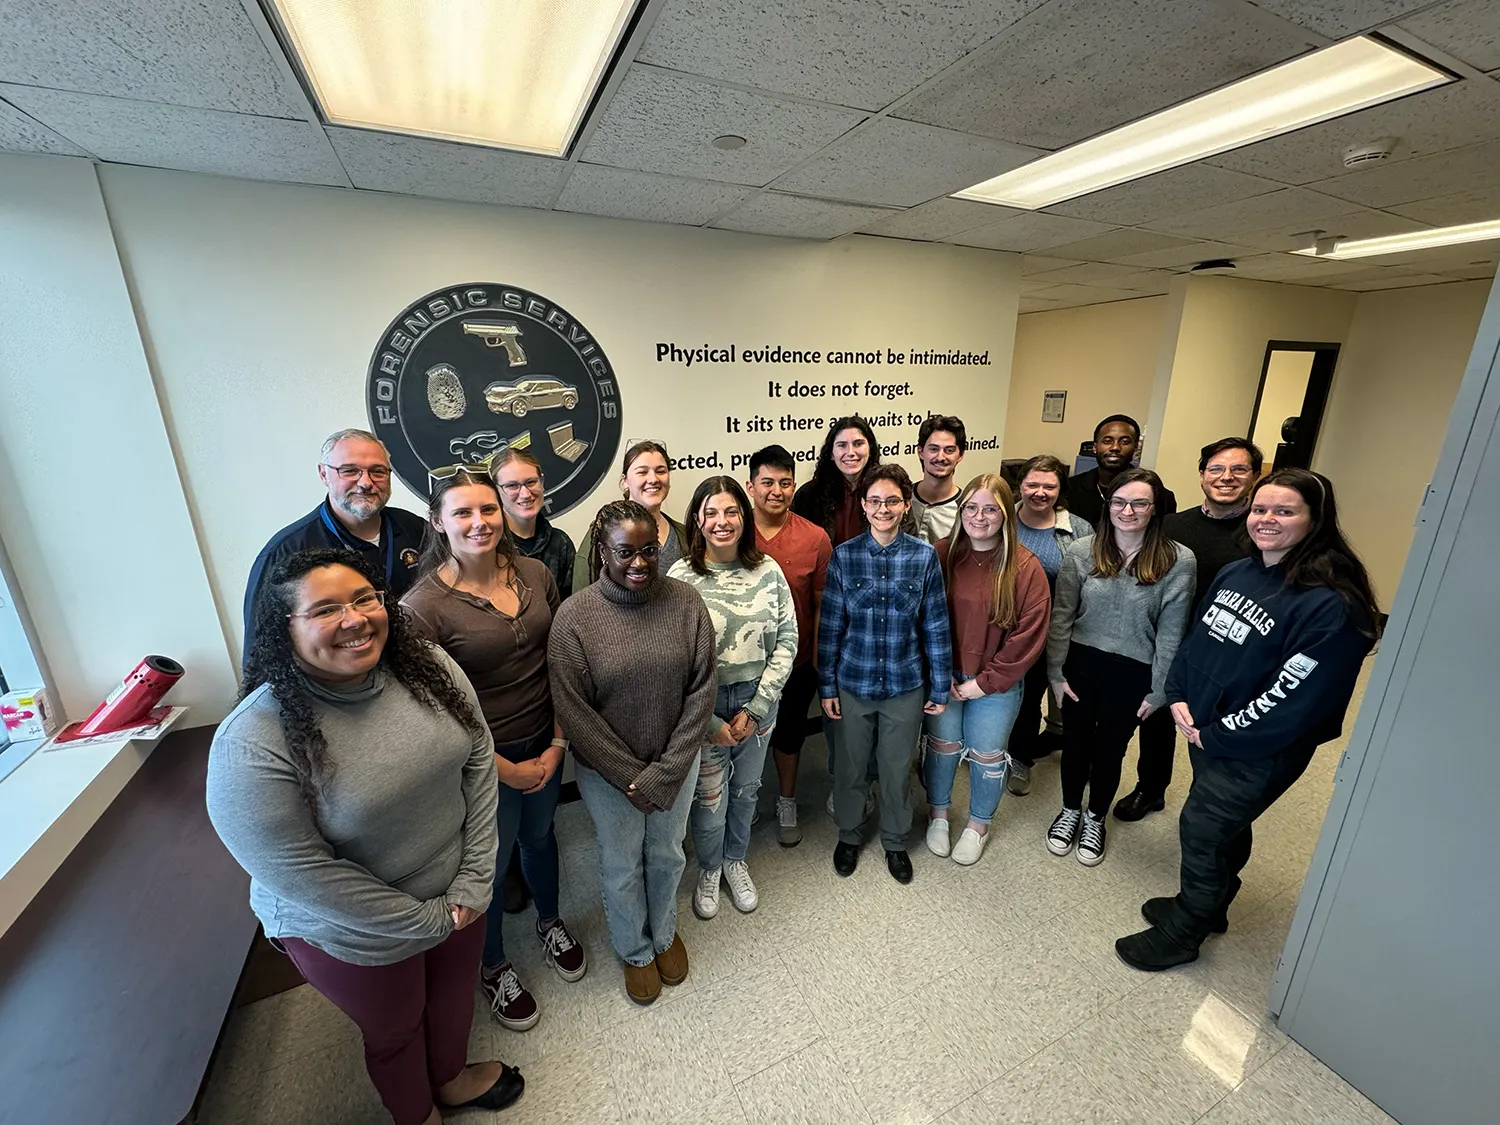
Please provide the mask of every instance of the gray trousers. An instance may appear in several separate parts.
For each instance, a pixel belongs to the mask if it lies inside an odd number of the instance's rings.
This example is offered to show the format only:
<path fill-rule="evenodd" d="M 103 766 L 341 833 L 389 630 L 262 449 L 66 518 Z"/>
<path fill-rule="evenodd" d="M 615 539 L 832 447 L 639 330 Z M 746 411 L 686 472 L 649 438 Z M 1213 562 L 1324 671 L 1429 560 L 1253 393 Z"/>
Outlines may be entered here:
<path fill-rule="evenodd" d="M 861 830 L 869 784 L 868 773 L 872 758 L 877 767 L 880 784 L 880 825 L 882 844 L 887 851 L 905 851 L 913 817 L 910 790 L 911 763 L 921 733 L 927 692 L 921 688 L 883 701 L 862 699 L 841 691 L 839 697 L 842 719 L 827 724 L 835 744 L 833 789 L 835 814 L 841 843 L 862 844 Z"/>

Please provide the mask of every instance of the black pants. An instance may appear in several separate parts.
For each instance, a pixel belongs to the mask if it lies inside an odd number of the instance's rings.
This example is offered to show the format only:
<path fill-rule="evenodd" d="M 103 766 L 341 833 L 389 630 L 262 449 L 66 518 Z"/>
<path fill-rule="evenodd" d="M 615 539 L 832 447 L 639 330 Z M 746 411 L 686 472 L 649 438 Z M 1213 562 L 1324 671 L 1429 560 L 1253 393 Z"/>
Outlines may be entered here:
<path fill-rule="evenodd" d="M 810 660 L 793 668 L 784 686 L 778 707 L 778 721 L 771 734 L 770 745 L 774 751 L 784 754 L 796 754 L 800 752 L 809 730 L 809 711 L 818 688 L 818 673 Z"/>
<path fill-rule="evenodd" d="M 1066 808 L 1080 808 L 1086 786 L 1089 792 L 1089 811 L 1098 819 L 1106 815 L 1119 787 L 1122 764 L 1128 743 L 1138 724 L 1137 711 L 1151 688 L 1151 665 L 1076 643 L 1071 645 L 1062 672 L 1077 700 L 1065 697 L 1063 702 L 1064 746 L 1061 764 L 1063 803 Z"/>
<path fill-rule="evenodd" d="M 1007 752 L 1011 758 L 1029 767 L 1041 756 L 1040 737 L 1044 703 L 1049 686 L 1044 655 L 1028 671 L 1025 676 L 1020 710 L 1007 747 Z"/>
<path fill-rule="evenodd" d="M 1162 797 L 1171 783 L 1176 745 L 1176 728 L 1169 708 L 1163 706 L 1146 719 L 1140 726 L 1137 788 L 1151 797 Z"/>
<path fill-rule="evenodd" d="M 1316 748 L 1316 742 L 1309 740 L 1294 744 L 1274 757 L 1251 761 L 1210 757 L 1197 747 L 1189 749 L 1195 779 L 1182 810 L 1179 829 L 1181 852 L 1180 891 L 1161 929 L 1178 943 L 1194 949 L 1202 943 L 1215 919 L 1227 910 L 1242 884 L 1239 875 L 1251 856 L 1253 823 L 1305 772 Z"/>

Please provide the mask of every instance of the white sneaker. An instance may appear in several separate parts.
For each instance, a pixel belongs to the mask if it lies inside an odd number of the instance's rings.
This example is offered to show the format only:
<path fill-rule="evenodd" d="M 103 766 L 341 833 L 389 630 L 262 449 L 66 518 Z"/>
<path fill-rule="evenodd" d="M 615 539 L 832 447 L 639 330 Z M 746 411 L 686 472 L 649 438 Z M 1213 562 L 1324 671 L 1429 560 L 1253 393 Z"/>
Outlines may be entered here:
<path fill-rule="evenodd" d="M 784 847 L 794 847 L 802 840 L 802 831 L 799 825 L 797 807 L 795 798 L 777 797 L 778 843 Z"/>
<path fill-rule="evenodd" d="M 1081 810 L 1072 810 L 1064 807 L 1053 821 L 1046 838 L 1046 846 L 1051 853 L 1058 856 L 1066 855 L 1072 848 L 1078 833 L 1082 814 Z"/>
<path fill-rule="evenodd" d="M 701 870 L 693 898 L 694 913 L 702 920 L 712 919 L 717 913 L 719 905 L 719 893 L 722 868 L 715 868 L 708 870 Z"/>
<path fill-rule="evenodd" d="M 834 800 L 834 796 L 831 791 L 827 800 L 826 807 L 827 815 L 832 819 L 836 819 L 836 814 Z"/>
<path fill-rule="evenodd" d="M 727 861 L 723 869 L 724 879 L 729 888 L 731 900 L 736 909 L 743 913 L 753 912 L 758 904 L 758 895 L 745 861 Z"/>
<path fill-rule="evenodd" d="M 1098 865 L 1104 857 L 1106 832 L 1104 818 L 1095 818 L 1090 812 L 1084 816 L 1078 840 L 1076 856 L 1079 862 L 1090 867 Z"/>
<path fill-rule="evenodd" d="M 947 818 L 934 818 L 929 823 L 926 834 L 926 845 L 933 854 L 940 857 L 947 857 L 950 853 L 950 845 L 949 824 Z"/>
<path fill-rule="evenodd" d="M 982 835 L 967 826 L 962 833 L 958 842 L 952 849 L 952 858 L 956 863 L 967 866 L 976 863 L 981 856 L 988 837 L 987 833 Z"/>

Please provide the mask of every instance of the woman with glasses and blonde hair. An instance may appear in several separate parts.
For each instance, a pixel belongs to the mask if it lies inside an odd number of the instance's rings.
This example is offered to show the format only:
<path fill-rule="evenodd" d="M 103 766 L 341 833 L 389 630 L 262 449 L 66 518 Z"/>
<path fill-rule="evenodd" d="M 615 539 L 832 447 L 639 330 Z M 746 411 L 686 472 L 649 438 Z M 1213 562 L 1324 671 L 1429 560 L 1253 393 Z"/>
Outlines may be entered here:
<path fill-rule="evenodd" d="M 687 534 L 684 526 L 668 516 L 662 509 L 671 488 L 670 458 L 664 443 L 648 439 L 635 442 L 624 452 L 619 484 L 624 498 L 641 506 L 650 514 L 655 525 L 659 567 L 664 574 L 687 551 Z M 576 592 L 598 576 L 594 533 L 592 529 L 580 547 L 576 558 L 572 587 Z"/>
<path fill-rule="evenodd" d="M 1061 766 L 1063 806 L 1047 833 L 1046 846 L 1055 855 L 1067 855 L 1077 843 L 1078 862 L 1091 867 L 1103 861 L 1105 845 L 1104 819 L 1118 788 L 1125 751 L 1139 723 L 1165 704 L 1165 678 L 1189 620 L 1196 566 L 1191 551 L 1170 539 L 1164 529 L 1164 487 L 1157 473 L 1131 468 L 1115 476 L 1104 491 L 1104 512 L 1094 537 L 1069 545 L 1060 568 L 1047 645 L 1048 676 L 1064 714 L 1064 746 Z M 1088 789 L 1088 810 L 1082 805 Z"/>
<path fill-rule="evenodd" d="M 661 547 L 655 513 L 633 500 L 619 500 L 601 507 L 588 536 L 590 581 L 559 607 L 549 636 L 548 663 L 556 715 L 571 739 L 580 795 L 596 828 L 602 890 L 611 943 L 623 962 L 627 996 L 647 1005 L 659 996 L 662 985 L 678 985 L 688 974 L 688 954 L 676 928 L 676 893 L 685 865 L 683 841 L 694 793 L 702 743 L 714 708 L 717 689 L 714 627 L 700 595 L 685 584 L 660 574 Z"/>
<path fill-rule="evenodd" d="M 572 592 L 576 550 L 570 536 L 550 523 L 545 514 L 545 482 L 540 462 L 528 450 L 509 447 L 491 462 L 491 473 L 500 492 L 507 528 L 517 551 L 523 556 L 541 561 L 551 572 L 561 598 L 567 598 Z"/>
<path fill-rule="evenodd" d="M 936 544 L 944 575 L 952 641 L 951 693 L 947 710 L 924 719 L 923 777 L 931 807 L 926 846 L 937 856 L 950 855 L 949 809 L 956 774 L 962 761 L 970 763 L 968 823 L 951 853 L 955 862 L 966 866 L 978 861 L 987 842 L 989 826 L 1003 794 L 1007 769 L 1006 746 L 1022 700 L 1024 677 L 1044 649 L 1050 617 L 1050 591 L 1046 574 L 1035 555 L 1017 542 L 1015 502 L 1008 484 L 997 474 L 983 474 L 970 481 L 958 496 L 958 521 L 949 536 Z"/>
<path fill-rule="evenodd" d="M 553 826 L 567 742 L 553 712 L 546 659 L 552 616 L 561 601 L 552 574 L 541 561 L 519 556 L 506 530 L 500 491 L 491 476 L 479 469 L 460 468 L 433 481 L 420 578 L 401 602 L 425 636 L 440 646 L 470 678 L 494 742 L 495 768 L 501 784 L 498 803 L 499 853 L 496 887 L 501 886 L 518 842 L 522 867 L 538 908 L 535 934 L 546 960 L 567 983 L 581 979 L 588 969 L 585 953 L 559 915 L 559 855 Z M 481 981 L 497 1020 L 512 1031 L 526 1031 L 538 1021 L 541 1009 L 507 957 L 503 928 L 503 897 L 497 892 L 490 906 Z"/>
<path fill-rule="evenodd" d="M 288 954 L 308 982 L 359 1026 L 369 1077 L 396 1125 L 441 1125 L 439 1106 L 502 1109 L 520 1097 L 525 1085 L 516 1069 L 494 1062 L 467 1065 L 475 986 L 494 879 L 497 787 L 492 740 L 473 687 L 449 655 L 416 637 L 400 608 L 387 605 L 384 578 L 355 552 L 325 548 L 301 551 L 275 564 L 256 597 L 254 639 L 246 662 L 240 703 L 218 727 L 210 750 L 206 794 L 209 815 L 226 848 L 250 875 L 250 902 L 269 939 Z"/>

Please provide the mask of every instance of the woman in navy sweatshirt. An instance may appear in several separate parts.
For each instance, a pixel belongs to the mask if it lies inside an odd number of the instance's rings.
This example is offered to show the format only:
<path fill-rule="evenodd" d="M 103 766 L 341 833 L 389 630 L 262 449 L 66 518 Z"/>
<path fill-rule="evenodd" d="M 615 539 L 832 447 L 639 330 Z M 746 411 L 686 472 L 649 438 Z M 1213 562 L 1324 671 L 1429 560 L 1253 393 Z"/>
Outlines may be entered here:
<path fill-rule="evenodd" d="M 1141 909 L 1151 928 L 1116 941 L 1119 957 L 1137 970 L 1155 971 L 1191 962 L 1208 934 L 1227 930 L 1227 908 L 1240 887 L 1239 874 L 1251 855 L 1251 825 L 1303 774 L 1318 745 L 1338 737 L 1362 662 L 1378 637 L 1379 615 L 1365 568 L 1340 531 L 1332 484 L 1323 476 L 1299 468 L 1274 471 L 1254 491 L 1245 526 L 1258 554 L 1225 567 L 1217 577 L 1173 663 L 1165 691 L 1177 726 L 1189 743 L 1194 780 L 1180 817 L 1181 870 L 1179 894 L 1148 900 Z"/>

